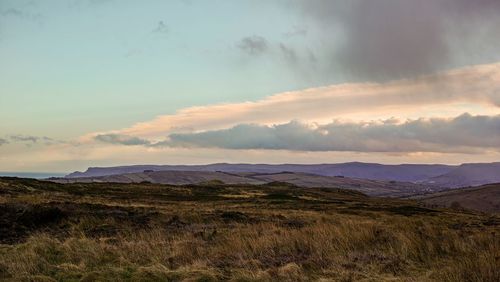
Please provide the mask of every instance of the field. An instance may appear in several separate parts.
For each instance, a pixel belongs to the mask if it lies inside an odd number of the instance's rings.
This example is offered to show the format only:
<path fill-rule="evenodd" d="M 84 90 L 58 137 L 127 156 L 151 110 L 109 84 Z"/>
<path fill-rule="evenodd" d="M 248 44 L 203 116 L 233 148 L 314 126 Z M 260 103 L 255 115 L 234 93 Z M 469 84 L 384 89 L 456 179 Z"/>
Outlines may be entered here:
<path fill-rule="evenodd" d="M 300 281 L 500 281 L 500 219 L 498 215 L 455 209 L 431 209 L 411 200 L 372 198 L 358 192 L 331 188 L 302 188 L 279 182 L 257 185 L 229 185 L 214 181 L 198 185 L 175 186 L 146 183 L 84 183 L 62 184 L 25 179 L 0 178 L 0 280 L 11 281 Z"/>

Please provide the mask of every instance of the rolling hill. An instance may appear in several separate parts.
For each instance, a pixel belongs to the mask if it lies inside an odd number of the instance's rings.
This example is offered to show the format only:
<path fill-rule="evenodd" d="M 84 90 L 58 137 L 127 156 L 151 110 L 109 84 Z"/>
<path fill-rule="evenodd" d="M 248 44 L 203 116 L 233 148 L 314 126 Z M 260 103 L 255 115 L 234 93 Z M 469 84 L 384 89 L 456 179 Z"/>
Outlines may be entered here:
<path fill-rule="evenodd" d="M 341 176 L 326 176 L 307 173 L 295 172 L 262 173 L 248 172 L 224 172 L 218 171 L 214 172 L 206 171 L 154 171 L 146 170 L 142 172 L 129 173 L 114 175 L 91 177 L 67 178 L 52 178 L 51 181 L 61 183 L 81 183 L 102 182 L 125 183 L 132 183 L 149 182 L 153 183 L 177 185 L 196 184 L 213 181 L 219 181 L 228 184 L 262 184 L 274 182 L 284 182 L 298 186 L 305 187 L 323 187 L 348 189 L 358 191 L 371 196 L 401 197 L 443 190 L 435 186 L 416 184 L 408 182 L 375 180 L 352 178 Z"/>
<path fill-rule="evenodd" d="M 69 178 L 82 177 L 92 177 L 141 172 L 145 170 L 162 171 L 211 171 L 269 173 L 276 173 L 285 171 L 290 172 L 298 172 L 314 174 L 326 176 L 343 176 L 353 178 L 360 178 L 378 180 L 388 180 L 413 182 L 424 180 L 450 172 L 455 168 L 454 166 L 440 165 L 425 165 L 413 164 L 387 165 L 372 163 L 350 162 L 349 163 L 331 164 L 279 164 L 275 165 L 267 164 L 229 164 L 225 163 L 204 165 L 141 165 L 110 167 L 93 167 L 89 168 L 84 172 L 75 172 L 65 176 Z"/>
<path fill-rule="evenodd" d="M 275 165 L 267 164 L 230 164 L 224 163 L 204 165 L 141 165 L 110 167 L 92 167 L 83 172 L 76 172 L 66 175 L 67 179 L 110 176 L 151 171 L 155 172 L 162 171 L 196 171 L 200 173 L 200 178 L 204 177 L 200 172 L 223 172 L 233 174 L 245 173 L 270 174 L 286 172 L 311 174 L 330 177 L 341 176 L 349 178 L 383 181 L 411 182 L 431 186 L 455 188 L 481 185 L 500 182 L 500 162 L 494 163 L 479 163 L 463 164 L 458 166 L 440 165 L 428 164 L 430 165 L 411 164 L 389 165 L 370 163 L 351 162 L 336 164 L 279 164 Z M 233 179 L 221 180 L 230 184 Z M 226 179 L 227 176 L 218 175 Z M 191 180 L 185 183 L 192 183 Z"/>
<path fill-rule="evenodd" d="M 433 184 L 437 186 L 455 188 L 471 186 L 477 186 L 492 183 L 500 183 L 500 162 L 495 163 L 481 164 L 463 164 L 444 174 L 439 176 L 433 177 L 423 183 Z"/>
<path fill-rule="evenodd" d="M 449 191 L 439 192 L 430 195 L 415 197 L 427 205 L 439 207 L 451 207 L 460 209 L 461 208 L 486 212 L 490 212 L 500 213 L 500 184 L 491 184 L 483 186 L 470 188 L 457 189 Z"/>

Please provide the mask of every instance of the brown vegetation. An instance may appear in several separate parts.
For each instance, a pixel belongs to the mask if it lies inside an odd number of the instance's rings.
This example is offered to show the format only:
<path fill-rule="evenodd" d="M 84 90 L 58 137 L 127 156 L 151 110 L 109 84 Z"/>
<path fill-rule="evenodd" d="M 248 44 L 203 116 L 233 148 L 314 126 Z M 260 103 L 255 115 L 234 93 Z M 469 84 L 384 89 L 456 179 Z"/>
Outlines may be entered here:
<path fill-rule="evenodd" d="M 0 280 L 27 281 L 335 281 L 500 281 L 499 261 L 500 257 L 499 217 L 455 210 L 438 210 L 421 207 L 412 201 L 369 198 L 357 192 L 334 189 L 316 188 L 305 189 L 282 183 L 273 183 L 261 186 L 243 185 L 224 185 L 216 182 L 197 186 L 172 186 L 153 184 L 113 184 L 109 183 L 63 184 L 26 180 L 0 178 Z"/>

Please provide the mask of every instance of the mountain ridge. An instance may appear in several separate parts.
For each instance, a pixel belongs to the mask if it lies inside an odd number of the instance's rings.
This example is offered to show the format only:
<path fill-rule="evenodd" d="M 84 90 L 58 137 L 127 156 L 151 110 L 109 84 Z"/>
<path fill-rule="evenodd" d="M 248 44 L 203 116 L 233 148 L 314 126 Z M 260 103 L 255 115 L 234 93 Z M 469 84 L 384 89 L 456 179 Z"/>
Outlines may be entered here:
<path fill-rule="evenodd" d="M 243 172 L 272 173 L 285 171 L 311 173 L 326 176 L 341 176 L 380 180 L 408 181 L 412 182 L 421 180 L 440 175 L 451 171 L 455 166 L 435 164 L 422 165 L 418 164 L 410 164 L 388 165 L 375 163 L 347 162 L 348 163 L 326 164 L 250 164 L 240 163 L 236 164 L 224 163 L 219 163 L 203 165 L 138 165 L 107 167 L 90 167 L 84 172 L 74 172 L 65 176 L 69 178 L 80 177 L 93 177 L 127 173 L 141 172 L 145 170 L 164 171 L 164 170 L 183 171 L 210 171 Z"/>
<path fill-rule="evenodd" d="M 450 188 L 468 187 L 500 182 L 500 162 L 484 163 L 465 163 L 458 165 L 428 164 L 388 164 L 353 162 L 346 163 L 300 164 L 275 164 L 219 163 L 200 165 L 138 165 L 107 167 L 90 167 L 84 172 L 75 172 L 68 174 L 65 178 L 99 177 L 132 173 L 141 173 L 145 171 L 183 171 L 245 173 L 249 172 L 258 173 L 278 173 L 283 172 L 306 173 L 324 176 L 340 176 L 352 178 L 373 180 L 406 182 Z"/>

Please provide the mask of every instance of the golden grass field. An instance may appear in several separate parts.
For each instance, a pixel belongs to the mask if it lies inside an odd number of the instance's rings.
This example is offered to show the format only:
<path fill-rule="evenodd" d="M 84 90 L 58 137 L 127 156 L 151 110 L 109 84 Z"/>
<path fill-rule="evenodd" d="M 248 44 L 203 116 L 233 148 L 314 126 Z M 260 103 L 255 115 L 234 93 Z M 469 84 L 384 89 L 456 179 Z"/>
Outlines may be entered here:
<path fill-rule="evenodd" d="M 479 281 L 500 281 L 500 219 L 497 215 L 461 210 L 427 208 L 414 201 L 393 199 L 371 198 L 357 192 L 326 188 L 301 188 L 282 183 L 274 183 L 263 185 L 227 185 L 216 182 L 201 185 L 173 186 L 146 183 L 136 184 L 91 183 L 59 184 L 25 179 L 0 178 L 0 281 L 9 281 Z"/>

